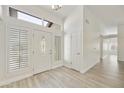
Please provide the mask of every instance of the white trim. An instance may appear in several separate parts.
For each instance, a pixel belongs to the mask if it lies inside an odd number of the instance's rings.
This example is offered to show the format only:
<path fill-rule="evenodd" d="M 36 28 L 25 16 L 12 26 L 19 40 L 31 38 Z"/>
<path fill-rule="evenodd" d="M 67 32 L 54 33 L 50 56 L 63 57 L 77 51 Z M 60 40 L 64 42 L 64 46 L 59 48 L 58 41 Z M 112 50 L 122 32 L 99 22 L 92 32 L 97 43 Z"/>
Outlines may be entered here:
<path fill-rule="evenodd" d="M 71 63 L 65 62 L 64 61 L 64 66 L 68 68 L 72 68 L 72 67 Z"/>
<path fill-rule="evenodd" d="M 2 81 L 0 81 L 0 86 L 6 85 L 11 83 L 14 82 L 24 79 L 28 77 L 33 76 L 33 73 L 27 73 L 29 74 L 26 73 L 24 74 L 23 74 L 20 76 L 14 77 L 7 79 L 6 79 Z"/>
<path fill-rule="evenodd" d="M 57 65 L 54 65 L 50 68 L 53 69 L 64 66 L 63 63 L 61 63 Z"/>
<path fill-rule="evenodd" d="M 80 71 L 80 73 L 84 74 L 85 73 L 95 66 L 95 64 L 96 66 L 98 62 L 96 62 L 96 63 L 91 65 L 85 69 Z"/>

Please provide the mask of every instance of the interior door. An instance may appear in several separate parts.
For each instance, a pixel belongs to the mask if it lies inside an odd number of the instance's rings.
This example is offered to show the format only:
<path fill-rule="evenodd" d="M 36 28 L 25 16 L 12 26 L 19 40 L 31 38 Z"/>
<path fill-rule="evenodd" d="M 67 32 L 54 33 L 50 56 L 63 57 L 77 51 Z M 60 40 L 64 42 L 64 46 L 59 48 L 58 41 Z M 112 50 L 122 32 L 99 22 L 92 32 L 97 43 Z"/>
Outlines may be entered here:
<path fill-rule="evenodd" d="M 80 43 L 81 45 L 80 38 L 80 34 L 78 33 L 73 33 L 71 38 L 72 42 L 71 46 L 72 44 L 71 48 L 72 46 L 72 68 L 78 71 L 80 70 L 80 60 L 81 62 L 80 57 L 81 50 Z"/>
<path fill-rule="evenodd" d="M 52 56 L 51 57 L 52 53 L 52 49 L 51 51 L 52 47 L 52 37 L 51 33 L 39 31 L 35 31 L 34 34 L 34 62 L 33 60 L 34 64 L 34 74 L 39 73 L 43 71 L 49 70 L 51 66 Z"/>

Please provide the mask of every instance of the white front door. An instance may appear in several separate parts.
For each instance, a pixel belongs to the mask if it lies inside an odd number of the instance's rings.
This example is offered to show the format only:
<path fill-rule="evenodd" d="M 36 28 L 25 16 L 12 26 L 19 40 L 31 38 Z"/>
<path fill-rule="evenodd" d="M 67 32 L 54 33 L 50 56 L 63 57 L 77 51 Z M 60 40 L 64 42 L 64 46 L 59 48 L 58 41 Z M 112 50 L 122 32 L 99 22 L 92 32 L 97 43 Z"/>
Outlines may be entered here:
<path fill-rule="evenodd" d="M 51 67 L 52 55 L 51 57 L 52 53 L 52 37 L 51 33 L 39 31 L 35 31 L 34 34 L 34 42 L 33 40 L 34 48 L 34 61 L 33 59 L 34 67 L 34 74 L 39 73 L 43 71 L 49 70 Z"/>
<path fill-rule="evenodd" d="M 81 47 L 80 43 L 81 45 L 80 38 L 80 34 L 78 33 L 73 33 L 71 38 L 72 42 L 71 46 L 72 48 L 72 68 L 78 71 L 80 71 L 80 64 L 81 58 L 80 60 L 81 53 L 81 49 L 80 45 Z"/>

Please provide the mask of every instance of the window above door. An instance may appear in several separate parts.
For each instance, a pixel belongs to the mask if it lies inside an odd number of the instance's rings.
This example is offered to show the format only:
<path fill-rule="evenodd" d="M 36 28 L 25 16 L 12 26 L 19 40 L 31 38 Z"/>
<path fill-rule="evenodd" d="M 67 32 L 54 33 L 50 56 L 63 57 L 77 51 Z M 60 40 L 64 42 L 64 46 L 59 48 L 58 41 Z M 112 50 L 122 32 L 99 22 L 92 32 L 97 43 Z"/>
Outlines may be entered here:
<path fill-rule="evenodd" d="M 29 22 L 35 24 L 39 25 L 50 28 L 53 24 L 54 23 L 47 20 L 45 20 L 41 18 L 37 17 L 27 13 L 17 10 L 13 8 L 9 7 L 9 16 L 12 17 L 16 18 L 17 19 Z"/>

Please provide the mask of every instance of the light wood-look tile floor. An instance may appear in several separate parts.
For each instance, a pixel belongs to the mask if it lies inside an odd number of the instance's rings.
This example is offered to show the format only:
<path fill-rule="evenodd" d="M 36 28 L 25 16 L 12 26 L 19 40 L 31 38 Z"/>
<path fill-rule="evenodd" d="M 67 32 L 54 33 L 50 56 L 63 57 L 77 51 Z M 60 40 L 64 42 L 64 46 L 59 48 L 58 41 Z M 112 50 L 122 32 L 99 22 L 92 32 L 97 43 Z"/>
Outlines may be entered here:
<path fill-rule="evenodd" d="M 27 78 L 26 79 L 15 82 L 8 85 L 2 86 L 4 88 L 83 88 L 88 87 L 92 88 L 93 87 L 97 88 L 102 87 L 124 87 L 124 62 L 119 62 L 115 61 L 114 56 L 113 58 L 109 57 L 109 59 L 105 60 L 104 61 L 99 63 L 94 67 L 87 72 L 88 73 L 82 74 L 74 70 L 64 67 L 57 68 L 52 70 L 41 73 L 31 77 Z"/>

